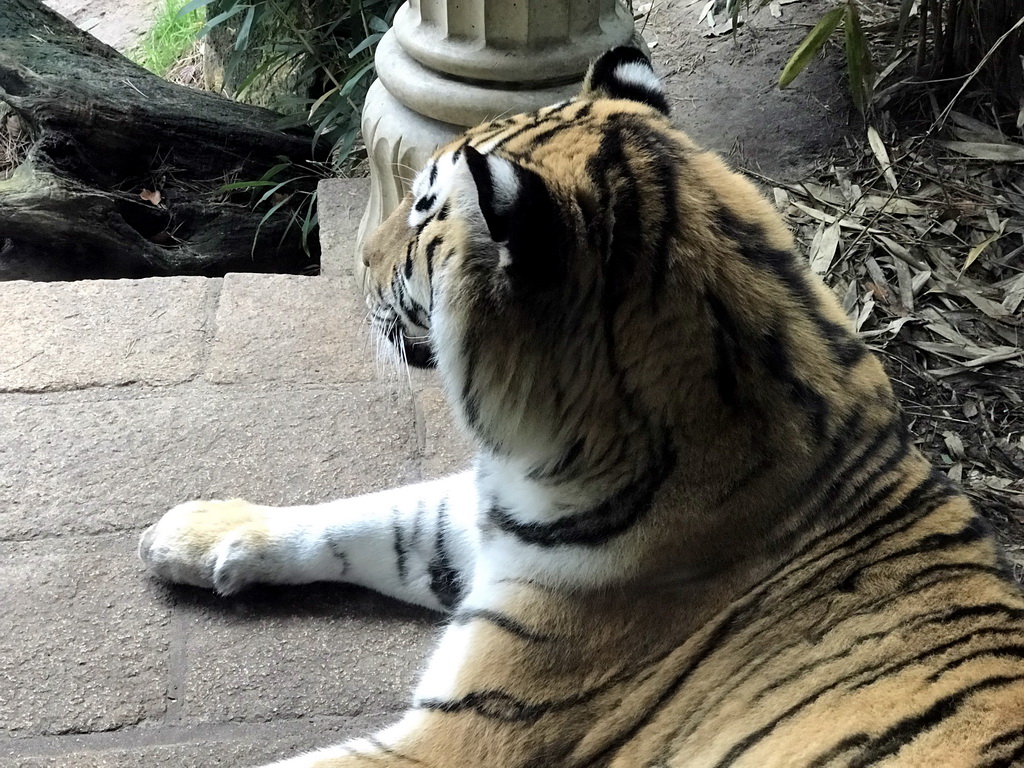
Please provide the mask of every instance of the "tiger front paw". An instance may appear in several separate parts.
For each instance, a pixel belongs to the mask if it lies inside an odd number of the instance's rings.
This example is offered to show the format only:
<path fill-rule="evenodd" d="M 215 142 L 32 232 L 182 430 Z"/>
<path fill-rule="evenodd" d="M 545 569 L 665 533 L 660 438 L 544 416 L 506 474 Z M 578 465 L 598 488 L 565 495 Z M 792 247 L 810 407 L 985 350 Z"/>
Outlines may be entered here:
<path fill-rule="evenodd" d="M 150 573 L 166 581 L 211 588 L 224 595 L 232 594 L 255 582 L 266 580 L 268 534 L 265 509 L 240 499 L 224 501 L 194 501 L 174 507 L 142 534 L 139 545 L 139 556 Z"/>

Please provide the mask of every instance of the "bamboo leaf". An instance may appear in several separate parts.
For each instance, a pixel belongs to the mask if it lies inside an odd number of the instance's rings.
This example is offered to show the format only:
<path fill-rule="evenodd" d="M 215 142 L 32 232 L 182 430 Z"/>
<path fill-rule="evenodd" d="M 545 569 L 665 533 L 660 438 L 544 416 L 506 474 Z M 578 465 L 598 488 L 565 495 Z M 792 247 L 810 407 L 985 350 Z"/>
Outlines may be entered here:
<path fill-rule="evenodd" d="M 893 191 L 897 190 L 897 180 L 895 176 L 887 150 L 880 136 L 874 126 L 869 125 L 867 131 L 868 142 L 888 184 Z"/>
<path fill-rule="evenodd" d="M 271 207 L 261 219 L 258 224 L 256 230 L 256 235 L 254 238 L 251 251 L 254 255 L 258 239 L 260 233 L 264 224 L 284 205 L 291 200 L 292 195 L 288 195 Z M 287 227 L 285 231 L 287 233 Z"/>
<path fill-rule="evenodd" d="M 999 228 L 992 234 L 971 248 L 960 272 L 961 275 L 975 262 L 985 249 L 997 240 L 1003 235 L 1008 219 L 1000 222 Z"/>
<path fill-rule="evenodd" d="M 350 51 L 348 55 L 349 59 L 354 58 L 360 53 L 371 46 L 376 44 L 383 36 L 383 33 L 375 33 L 368 36 Z"/>
<path fill-rule="evenodd" d="M 372 60 L 348 77 L 338 94 L 341 98 L 347 96 L 365 75 L 372 70 L 374 66 L 374 62 Z"/>
<path fill-rule="evenodd" d="M 250 6 L 240 29 L 236 37 L 234 45 L 234 50 L 238 51 L 245 50 L 248 45 L 249 37 L 256 11 L 255 6 Z"/>
<path fill-rule="evenodd" d="M 313 103 L 309 109 L 307 120 L 311 119 L 316 112 L 323 104 L 326 101 L 337 92 L 337 88 L 332 88 L 328 90 L 315 101 Z"/>
<path fill-rule="evenodd" d="M 838 26 L 844 16 L 845 8 L 841 6 L 828 11 L 815 26 L 799 45 L 783 69 L 779 81 L 780 88 L 785 88 L 804 70 Z"/>
<path fill-rule="evenodd" d="M 274 182 L 268 181 L 239 181 L 225 184 L 217 189 L 217 194 L 221 193 L 233 191 L 259 188 L 273 186 Z"/>
<path fill-rule="evenodd" d="M 902 43 L 905 33 L 911 10 L 916 0 L 902 0 L 898 19 L 897 43 Z"/>
<path fill-rule="evenodd" d="M 202 27 L 197 35 L 197 40 L 208 34 L 212 29 L 249 7 L 246 4 L 238 3 L 228 10 L 208 20 L 204 26 Z"/>
<path fill-rule="evenodd" d="M 844 27 L 850 92 L 856 105 L 863 115 L 870 105 L 873 91 L 874 69 L 869 45 L 862 29 L 856 5 L 852 0 L 847 5 L 845 10 Z"/>
<path fill-rule="evenodd" d="M 180 17 L 185 16 L 200 8 L 203 8 L 215 1 L 213 0 L 191 0 L 175 14 Z"/>
<path fill-rule="evenodd" d="M 1002 144 L 956 141 L 938 141 L 936 143 L 953 151 L 973 158 L 1001 162 L 1024 162 L 1024 146 L 1017 144 Z"/>

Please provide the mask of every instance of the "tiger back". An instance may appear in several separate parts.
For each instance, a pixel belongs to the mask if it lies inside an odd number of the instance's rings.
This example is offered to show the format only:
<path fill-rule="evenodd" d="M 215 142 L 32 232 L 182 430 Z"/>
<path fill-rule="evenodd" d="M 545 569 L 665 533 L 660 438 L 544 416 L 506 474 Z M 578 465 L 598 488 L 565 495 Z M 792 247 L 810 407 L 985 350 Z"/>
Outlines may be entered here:
<path fill-rule="evenodd" d="M 910 442 L 886 374 L 851 331 L 835 298 L 808 270 L 778 214 L 748 182 L 671 126 L 665 94 L 642 54 L 619 48 L 597 62 L 577 100 L 480 126 L 436 154 L 399 210 L 380 229 L 366 249 L 375 324 L 411 364 L 436 364 L 455 414 L 482 450 L 477 469 L 482 568 L 504 584 L 487 608 L 503 619 L 486 625 L 456 684 L 432 699 L 430 711 L 446 713 L 436 749 L 414 752 L 439 765 L 736 766 L 1006 766 L 1024 764 L 1024 602 L 985 524 L 958 489 L 929 466 Z"/>

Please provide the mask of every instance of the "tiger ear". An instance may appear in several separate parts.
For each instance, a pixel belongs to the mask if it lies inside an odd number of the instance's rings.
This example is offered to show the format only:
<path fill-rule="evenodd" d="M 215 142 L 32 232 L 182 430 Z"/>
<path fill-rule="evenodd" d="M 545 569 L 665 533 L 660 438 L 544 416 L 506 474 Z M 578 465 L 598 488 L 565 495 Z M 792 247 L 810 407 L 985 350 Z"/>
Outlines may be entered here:
<path fill-rule="evenodd" d="M 467 143 L 461 151 L 471 179 L 489 239 L 499 245 L 499 266 L 506 270 L 513 281 L 526 280 L 533 284 L 550 282 L 560 274 L 565 262 L 564 245 L 567 233 L 556 203 L 543 179 L 536 173 L 499 156 L 481 153 Z"/>
<path fill-rule="evenodd" d="M 500 157 L 484 155 L 471 145 L 467 144 L 460 150 L 470 173 L 478 203 L 491 239 L 499 243 L 508 239 L 511 209 L 520 193 L 519 176 L 514 165 Z"/>
<path fill-rule="evenodd" d="M 584 81 L 582 95 L 584 99 L 606 98 L 631 100 L 647 104 L 668 117 L 670 110 L 662 82 L 655 73 L 649 58 L 639 49 L 625 46 L 615 48 L 600 56 L 592 65 Z"/>

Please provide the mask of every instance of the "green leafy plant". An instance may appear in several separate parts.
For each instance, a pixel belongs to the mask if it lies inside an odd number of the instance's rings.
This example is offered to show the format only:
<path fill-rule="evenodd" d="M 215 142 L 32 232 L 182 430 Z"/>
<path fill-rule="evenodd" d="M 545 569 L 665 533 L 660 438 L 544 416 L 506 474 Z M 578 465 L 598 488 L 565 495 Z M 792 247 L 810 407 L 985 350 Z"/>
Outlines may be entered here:
<path fill-rule="evenodd" d="M 199 8 L 185 8 L 186 4 L 185 0 L 164 0 L 164 6 L 154 24 L 144 36 L 137 47 L 128 53 L 129 59 L 160 76 L 166 75 L 173 65 L 192 47 L 203 25 L 204 14 Z"/>
<path fill-rule="evenodd" d="M 389 27 L 400 0 L 354 0 L 335 2 L 328 0 L 192 0 L 182 9 L 183 13 L 206 7 L 212 13 L 199 33 L 200 38 L 218 30 L 233 38 L 223 67 L 232 96 L 244 98 L 255 88 L 276 82 L 284 84 L 269 105 L 286 115 L 282 127 L 311 126 L 315 145 L 323 138 L 330 143 L 332 160 L 342 171 L 358 159 L 359 119 L 363 100 L 373 76 L 373 54 L 376 44 Z"/>
<path fill-rule="evenodd" d="M 916 12 L 916 66 L 922 80 L 966 84 L 976 78 L 994 100 L 1013 111 L 1024 98 L 1024 79 L 1019 61 L 1024 51 L 1024 20 L 1018 0 L 901 0 L 897 16 L 893 10 L 895 35 L 892 41 L 896 54 L 886 73 L 910 53 L 903 54 L 905 37 L 912 26 L 911 18 Z M 861 113 L 867 113 L 872 105 L 877 79 L 872 51 L 862 21 L 859 0 L 847 0 L 844 4 L 827 11 L 795 50 L 780 74 L 779 87 L 786 87 L 801 73 L 837 30 L 843 29 L 850 93 Z M 767 0 L 760 0 L 759 7 L 767 4 Z"/>
<path fill-rule="evenodd" d="M 401 0 L 191 0 L 182 8 L 182 14 L 205 8 L 209 17 L 198 36 L 219 34 L 221 46 L 230 49 L 224 61 L 225 81 L 232 96 L 246 98 L 259 88 L 277 93 L 267 104 L 283 114 L 280 128 L 308 127 L 312 132 L 311 159 L 304 163 L 280 162 L 258 179 L 233 181 L 219 190 L 229 196 L 248 195 L 247 204 L 265 211 L 260 227 L 275 215 L 290 215 L 288 228 L 299 226 L 305 251 L 310 252 L 310 237 L 317 232 L 316 185 L 320 178 L 350 172 L 364 156 L 359 141 L 362 104 L 374 74 L 373 55 L 377 43 L 388 29 Z M 328 145 L 327 162 L 318 148 Z"/>
<path fill-rule="evenodd" d="M 249 193 L 252 208 L 267 207 L 257 227 L 257 235 L 270 218 L 282 211 L 290 215 L 288 224 L 282 234 L 282 242 L 294 225 L 300 228 L 302 246 L 307 255 L 311 255 L 310 236 L 317 231 L 319 223 L 316 201 L 316 183 L 332 174 L 329 165 L 312 161 L 300 165 L 282 157 L 281 162 L 273 166 L 257 180 L 237 181 L 223 185 L 217 192 L 228 195 Z"/>
<path fill-rule="evenodd" d="M 842 27 L 844 32 L 847 69 L 850 92 L 855 104 L 863 114 L 870 105 L 874 87 L 874 68 L 872 54 L 862 27 L 857 6 L 853 0 L 849 0 L 846 4 L 829 10 L 819 21 L 799 45 L 784 67 L 779 79 L 780 87 L 785 88 L 804 70 L 838 28 Z"/>

